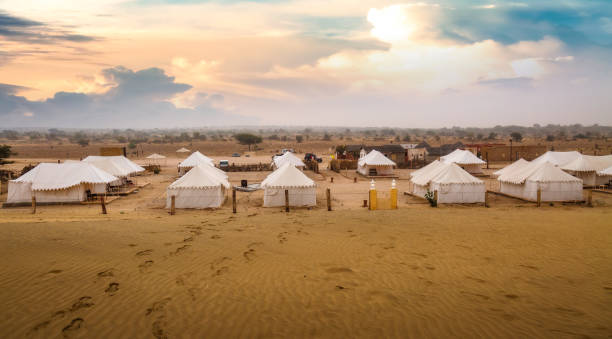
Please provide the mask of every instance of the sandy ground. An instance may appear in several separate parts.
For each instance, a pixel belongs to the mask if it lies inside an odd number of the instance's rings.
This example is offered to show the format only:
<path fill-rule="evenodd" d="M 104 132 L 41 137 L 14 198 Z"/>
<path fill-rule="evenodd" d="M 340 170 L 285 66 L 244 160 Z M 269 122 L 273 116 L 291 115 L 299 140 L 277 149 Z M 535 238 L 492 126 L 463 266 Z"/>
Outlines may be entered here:
<path fill-rule="evenodd" d="M 454 205 L 431 208 L 421 199 L 400 195 L 398 210 L 368 211 L 360 206 L 367 195 L 370 180 L 360 177 L 353 183 L 354 172 L 305 172 L 317 182 L 319 206 L 309 209 L 293 209 L 287 214 L 280 208 L 262 208 L 263 192 L 238 193 L 238 214 L 232 214 L 230 201 L 218 210 L 179 210 L 171 217 L 164 208 L 166 186 L 175 180 L 177 159 L 169 159 L 161 174 L 137 177 L 136 181 L 151 183 L 137 193 L 116 200 L 108 205 L 109 215 L 101 215 L 99 205 L 71 206 L 40 206 L 34 215 L 29 208 L 0 209 L 0 332 L 3 338 L 48 337 L 102 338 L 277 337 L 522 337 L 562 338 L 612 336 L 612 194 L 593 193 L 594 206 L 553 204 L 537 208 L 535 204 L 491 195 L 491 207 Z M 268 173 L 264 172 L 230 173 L 230 181 L 236 184 L 242 179 L 259 183 Z M 398 191 L 408 190 L 409 170 L 399 170 Z M 391 179 L 376 181 L 381 200 L 388 196 Z M 334 212 L 325 211 L 325 188 L 331 188 Z M 485 179 L 487 186 L 495 186 L 495 180 Z"/>

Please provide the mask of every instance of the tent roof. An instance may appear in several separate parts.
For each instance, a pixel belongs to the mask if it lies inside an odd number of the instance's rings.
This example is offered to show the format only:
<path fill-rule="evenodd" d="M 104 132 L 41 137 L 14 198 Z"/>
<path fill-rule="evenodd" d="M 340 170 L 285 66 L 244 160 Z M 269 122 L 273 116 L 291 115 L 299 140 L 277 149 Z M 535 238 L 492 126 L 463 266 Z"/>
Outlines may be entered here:
<path fill-rule="evenodd" d="M 420 174 L 421 173 L 431 170 L 436 167 L 442 163 L 438 160 L 434 160 L 434 161 L 427 165 L 411 173 L 410 172 L 410 177 L 413 177 Z"/>
<path fill-rule="evenodd" d="M 612 166 L 609 167 L 603 170 L 598 172 L 597 174 L 602 176 L 607 175 L 612 176 Z"/>
<path fill-rule="evenodd" d="M 273 160 L 274 165 L 278 168 L 282 167 L 285 163 L 289 163 L 297 167 L 305 167 L 305 166 L 304 162 L 292 153 L 290 152 L 285 152 L 283 155 L 274 157 Z"/>
<path fill-rule="evenodd" d="M 178 149 L 176 152 L 181 153 L 186 153 L 190 152 L 190 150 L 183 147 L 183 148 Z"/>
<path fill-rule="evenodd" d="M 456 163 L 460 165 L 475 165 L 473 164 L 479 165 L 487 163 L 479 158 L 470 151 L 457 149 L 447 155 L 440 157 L 441 161 L 449 163 Z"/>
<path fill-rule="evenodd" d="M 599 156 L 581 155 L 580 157 L 560 167 L 564 170 L 578 172 L 589 172 L 600 171 L 612 166 L 612 155 L 603 156 Z"/>
<path fill-rule="evenodd" d="M 559 152 L 552 151 L 548 151 L 530 162 L 535 163 L 549 162 L 557 166 L 562 166 L 567 164 L 580 157 L 581 155 L 578 151 Z"/>
<path fill-rule="evenodd" d="M 265 178 L 266 179 L 261 183 L 261 187 L 279 187 L 283 188 L 294 187 L 314 187 L 316 186 L 313 180 L 309 178 L 301 171 L 290 163 L 286 163 Z"/>
<path fill-rule="evenodd" d="M 123 177 L 127 176 L 131 174 L 145 171 L 145 169 L 123 156 L 89 156 L 82 160 L 85 162 L 90 163 L 99 168 L 113 175 Z"/>
<path fill-rule="evenodd" d="M 493 173 L 493 175 L 497 176 L 501 176 L 503 174 L 517 169 L 520 168 L 525 165 L 529 164 L 529 162 L 522 158 L 520 158 L 520 159 L 505 167 Z"/>
<path fill-rule="evenodd" d="M 65 189 L 85 183 L 90 184 L 106 184 L 118 180 L 118 178 L 88 163 L 82 162 L 71 162 L 62 164 L 50 163 L 42 163 L 37 166 L 20 177 L 11 181 L 16 182 L 31 183 L 33 191 L 44 190 L 54 190 Z"/>
<path fill-rule="evenodd" d="M 413 177 L 411 180 L 414 184 L 423 186 L 433 182 L 441 184 L 483 184 L 482 180 L 476 178 L 454 163 L 439 163 L 438 165 Z"/>
<path fill-rule="evenodd" d="M 386 157 L 385 155 L 378 151 L 373 149 L 365 156 L 358 161 L 358 165 L 361 166 L 369 165 L 374 166 L 396 166 L 396 163 Z"/>
<path fill-rule="evenodd" d="M 542 183 L 555 182 L 582 182 L 581 179 L 574 177 L 560 169 L 560 168 L 549 162 L 534 163 L 533 160 L 531 163 L 503 174 L 498 179 L 499 181 L 517 184 L 521 184 L 527 181 L 534 181 Z"/>
<path fill-rule="evenodd" d="M 162 155 L 155 153 L 152 154 L 146 157 L 148 159 L 165 159 L 166 157 Z"/>
<path fill-rule="evenodd" d="M 181 162 L 179 163 L 179 167 L 193 167 L 197 166 L 201 164 L 206 164 L 213 165 L 213 160 L 210 158 L 204 155 L 198 151 L 195 151 L 189 156 Z"/>
<path fill-rule="evenodd" d="M 169 189 L 194 188 L 213 188 L 223 186 L 229 189 L 230 185 L 227 178 L 220 176 L 210 165 L 200 165 L 193 168 L 180 178 L 168 186 Z"/>

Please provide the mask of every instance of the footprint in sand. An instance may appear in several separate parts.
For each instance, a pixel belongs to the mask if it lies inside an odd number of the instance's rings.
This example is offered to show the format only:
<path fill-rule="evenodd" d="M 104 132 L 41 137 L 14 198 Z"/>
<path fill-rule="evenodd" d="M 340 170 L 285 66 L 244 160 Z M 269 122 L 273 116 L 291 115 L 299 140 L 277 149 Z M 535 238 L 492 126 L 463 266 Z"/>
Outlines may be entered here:
<path fill-rule="evenodd" d="M 83 308 L 88 308 L 94 305 L 90 296 L 85 296 L 80 298 L 73 304 L 69 310 L 71 312 L 73 312 Z"/>
<path fill-rule="evenodd" d="M 288 236 L 288 232 L 282 232 L 278 234 L 277 237 L 279 239 L 279 243 L 284 243 L 288 240 L 286 236 L 287 234 Z"/>
<path fill-rule="evenodd" d="M 62 272 L 62 270 L 56 269 L 52 270 L 48 271 L 50 272 L 46 272 L 49 274 L 58 274 Z"/>
<path fill-rule="evenodd" d="M 144 272 L 153 265 L 154 261 L 152 260 L 147 260 L 138 266 L 141 272 Z"/>
<path fill-rule="evenodd" d="M 191 237 L 188 237 L 182 240 L 184 241 L 181 242 L 190 242 L 194 241 L 194 237 L 193 236 L 189 236 Z"/>
<path fill-rule="evenodd" d="M 211 239 L 218 240 L 216 239 L 221 239 L 221 236 L 219 235 L 213 235 L 209 238 Z"/>
<path fill-rule="evenodd" d="M 141 256 L 150 255 L 153 251 L 152 249 L 148 249 L 146 250 L 140 251 L 136 253 L 136 256 Z"/>
<path fill-rule="evenodd" d="M 247 251 L 243 252 L 243 255 L 246 260 L 249 261 L 254 260 L 252 259 L 256 256 L 255 254 L 256 250 L 252 248 Z"/>
<path fill-rule="evenodd" d="M 535 266 L 530 265 L 526 265 L 523 264 L 519 265 L 521 267 L 530 269 L 535 270 L 539 270 L 539 268 Z"/>
<path fill-rule="evenodd" d="M 329 273 L 333 274 L 340 273 L 353 273 L 355 272 L 351 269 L 346 267 L 332 267 L 334 268 L 330 268 L 326 269 L 326 272 Z"/>
<path fill-rule="evenodd" d="M 479 278 L 475 278 L 470 276 L 466 276 L 466 279 L 469 279 L 475 281 L 479 283 L 486 283 L 486 280 L 481 279 Z"/>
<path fill-rule="evenodd" d="M 109 270 L 102 271 L 97 273 L 97 277 L 100 278 L 109 277 L 113 277 L 114 275 L 112 269 L 107 269 Z"/>
<path fill-rule="evenodd" d="M 108 285 L 109 286 L 105 289 L 105 293 L 109 294 L 111 296 L 115 294 L 119 289 L 119 283 L 113 282 Z"/>
<path fill-rule="evenodd" d="M 176 248 L 175 251 L 170 253 L 170 255 L 177 255 L 184 251 L 185 250 L 191 247 L 191 245 L 183 245 L 183 246 Z"/>
<path fill-rule="evenodd" d="M 165 329 L 167 326 L 165 311 L 166 305 L 170 302 L 171 298 L 170 297 L 154 302 L 151 307 L 146 310 L 145 315 L 148 316 L 152 315 L 155 316 L 155 320 L 153 322 L 151 327 L 153 336 L 157 338 L 168 338 L 169 336 Z"/>
<path fill-rule="evenodd" d="M 62 334 L 63 332 L 64 337 L 68 337 L 73 334 L 83 326 L 84 322 L 85 321 L 81 318 L 75 318 L 67 325 L 62 329 Z"/>

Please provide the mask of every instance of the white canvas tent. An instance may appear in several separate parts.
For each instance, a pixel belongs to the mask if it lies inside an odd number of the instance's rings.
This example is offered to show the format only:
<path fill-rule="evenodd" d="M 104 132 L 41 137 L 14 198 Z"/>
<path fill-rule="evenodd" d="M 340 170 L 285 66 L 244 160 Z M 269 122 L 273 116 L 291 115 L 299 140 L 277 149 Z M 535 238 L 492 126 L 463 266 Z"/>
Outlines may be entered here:
<path fill-rule="evenodd" d="M 189 153 L 190 151 L 190 150 L 183 147 L 183 148 L 178 149 L 176 152 L 179 153 Z"/>
<path fill-rule="evenodd" d="M 572 176 L 550 162 L 544 162 L 536 163 L 532 162 L 515 170 L 502 174 L 498 179 L 500 183 L 500 191 L 503 193 L 536 202 L 538 189 L 541 189 L 541 201 L 578 201 L 583 200 L 582 193 L 582 180 Z"/>
<path fill-rule="evenodd" d="M 145 169 L 123 156 L 89 156 L 82 160 L 86 163 L 89 163 L 106 172 L 120 179 L 110 184 L 114 186 L 118 186 L 127 182 L 128 177 L 132 176 L 138 173 L 145 171 Z"/>
<path fill-rule="evenodd" d="M 412 186 L 412 194 L 417 196 L 424 197 L 428 190 L 432 192 L 438 191 L 438 203 L 483 203 L 485 200 L 485 185 L 483 181 L 474 177 L 456 164 L 440 162 L 419 173 L 411 178 Z"/>
<path fill-rule="evenodd" d="M 199 165 L 206 164 L 214 167 L 214 161 L 210 158 L 197 151 L 191 154 L 191 155 L 178 164 L 179 170 L 179 175 L 183 175 L 191 169 Z"/>
<path fill-rule="evenodd" d="M 90 164 L 82 162 L 72 162 L 63 164 L 49 163 L 42 163 L 20 177 L 16 179 L 9 181 L 7 203 L 29 203 L 34 196 L 39 203 L 55 203 L 76 202 L 85 201 L 87 197 L 87 191 L 100 194 L 106 193 L 106 189 L 107 185 L 118 180 L 118 178 Z"/>
<path fill-rule="evenodd" d="M 537 158 L 531 161 L 531 162 L 536 164 L 545 162 L 549 162 L 556 166 L 562 166 L 571 162 L 581 157 L 581 153 L 576 151 L 560 152 L 552 151 L 548 151 Z"/>
<path fill-rule="evenodd" d="M 376 150 L 371 150 L 367 155 L 359 159 L 358 162 L 357 172 L 365 176 L 393 176 L 396 163 L 391 160 L 384 155 L 380 152 Z"/>
<path fill-rule="evenodd" d="M 471 152 L 466 150 L 455 149 L 456 150 L 445 156 L 440 157 L 440 161 L 447 163 L 455 163 L 465 170 L 470 173 L 478 174 L 483 172 L 481 166 L 487 163 L 479 158 Z"/>
<path fill-rule="evenodd" d="M 287 162 L 268 176 L 260 185 L 264 190 L 264 207 L 276 207 L 285 205 L 285 190 L 289 190 L 289 206 L 316 206 L 316 185 L 312 179 L 308 178 L 305 174 L 290 163 Z"/>
<path fill-rule="evenodd" d="M 215 168 L 209 165 L 201 165 L 192 168 L 184 175 L 167 187 L 167 200 L 166 207 L 170 209 L 171 203 L 171 197 L 175 195 L 175 208 L 194 208 L 198 209 L 209 208 L 217 208 L 221 206 L 225 200 L 225 191 L 231 187 L 226 177 L 215 171 Z"/>
<path fill-rule="evenodd" d="M 491 177 L 496 178 L 500 176 L 505 173 L 508 173 L 528 164 L 530 162 L 522 158 L 520 158 L 520 159 L 505 167 L 493 173 Z"/>
<path fill-rule="evenodd" d="M 272 165 L 277 169 L 281 167 L 286 163 L 288 163 L 296 167 L 301 168 L 305 168 L 305 165 L 303 161 L 296 156 L 291 152 L 285 152 L 282 156 L 274 156 Z"/>
<path fill-rule="evenodd" d="M 154 153 L 150 155 L 146 157 L 146 158 L 150 164 L 154 164 L 158 165 L 162 163 L 162 161 L 165 165 L 166 161 L 166 156 L 161 155 L 156 153 Z"/>
<path fill-rule="evenodd" d="M 431 170 L 437 166 L 441 163 L 439 160 L 434 160 L 434 161 L 427 165 L 411 173 L 410 172 L 410 177 L 413 177 L 420 174 L 421 173 Z"/>
<path fill-rule="evenodd" d="M 583 180 L 583 185 L 591 187 L 594 186 L 608 184 L 612 178 L 608 175 L 600 175 L 598 172 L 612 166 L 612 155 L 602 156 L 597 156 L 581 155 L 580 157 L 560 167 L 574 176 Z"/>

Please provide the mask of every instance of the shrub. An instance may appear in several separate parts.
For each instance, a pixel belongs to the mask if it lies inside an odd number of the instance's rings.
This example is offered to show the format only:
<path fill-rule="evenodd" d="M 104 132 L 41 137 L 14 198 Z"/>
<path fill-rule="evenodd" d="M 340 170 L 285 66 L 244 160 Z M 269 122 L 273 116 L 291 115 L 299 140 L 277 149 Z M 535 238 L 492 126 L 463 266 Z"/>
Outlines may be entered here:
<path fill-rule="evenodd" d="M 433 192 L 428 189 L 425 195 L 424 194 L 425 199 L 429 202 L 431 207 L 435 207 L 437 206 L 437 202 L 434 197 L 434 192 Z"/>

